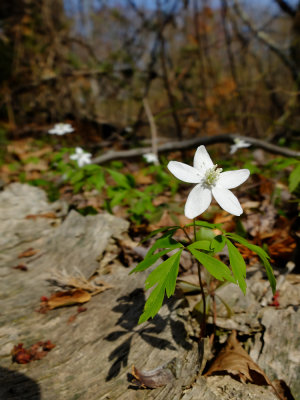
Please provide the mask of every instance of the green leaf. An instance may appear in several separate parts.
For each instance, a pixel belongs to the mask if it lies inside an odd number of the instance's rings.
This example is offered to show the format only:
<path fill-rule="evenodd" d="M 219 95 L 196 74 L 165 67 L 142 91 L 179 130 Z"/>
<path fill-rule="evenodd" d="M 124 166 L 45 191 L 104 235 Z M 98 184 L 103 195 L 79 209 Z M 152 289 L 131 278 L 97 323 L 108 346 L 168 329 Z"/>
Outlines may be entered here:
<path fill-rule="evenodd" d="M 200 240 L 198 241 L 197 241 L 186 247 L 190 250 L 190 251 L 194 249 L 204 250 L 207 251 L 211 251 L 210 245 L 211 247 L 211 241 L 207 240 Z"/>
<path fill-rule="evenodd" d="M 162 248 L 166 249 L 166 248 L 170 249 L 174 249 L 178 247 L 183 247 L 183 245 L 172 238 L 173 234 L 174 234 L 175 230 L 171 230 L 171 231 L 166 232 L 161 238 L 157 239 L 155 243 L 153 245 L 149 250 L 146 256 L 147 258 L 150 254 L 151 256 L 157 249 Z"/>
<path fill-rule="evenodd" d="M 177 276 L 178 274 L 180 257 L 183 250 L 179 250 L 176 254 L 172 255 L 169 259 L 160 264 L 154 271 L 152 271 L 146 280 L 145 284 L 145 288 L 148 289 L 156 285 L 146 302 L 143 313 L 139 319 L 139 324 L 146 321 L 151 317 L 153 318 L 158 312 L 162 305 L 165 294 L 169 297 L 174 293 L 175 289 Z"/>
<path fill-rule="evenodd" d="M 226 236 L 243 245 L 250 249 L 252 251 L 256 253 L 260 258 L 266 270 L 266 273 L 272 289 L 273 293 L 275 293 L 276 289 L 276 280 L 274 276 L 272 268 L 269 262 L 270 257 L 269 256 L 263 249 L 258 246 L 251 244 L 245 239 L 236 234 L 232 233 L 227 233 Z"/>
<path fill-rule="evenodd" d="M 222 224 L 214 224 L 204 221 L 195 221 L 196 226 L 199 226 L 212 229 L 218 229 L 222 231 L 223 231 L 222 226 Z M 188 227 L 188 226 L 192 226 L 195 224 L 193 223 L 185 225 Z"/>
<path fill-rule="evenodd" d="M 143 271 L 150 267 L 152 265 L 161 257 L 171 251 L 170 249 L 166 249 L 154 254 L 147 257 L 136 266 L 130 273 L 131 274 L 137 272 Z"/>
<path fill-rule="evenodd" d="M 200 227 L 200 228 L 196 233 L 196 239 L 199 240 L 207 240 L 211 241 L 216 235 L 213 231 L 212 229 L 204 227 Z"/>
<path fill-rule="evenodd" d="M 210 250 L 211 250 L 215 253 L 222 251 L 226 243 L 225 237 L 222 235 L 218 235 L 214 237 L 210 244 Z"/>
<path fill-rule="evenodd" d="M 246 265 L 244 260 L 242 256 L 236 247 L 232 244 L 230 240 L 226 238 L 226 241 L 229 253 L 229 259 L 233 274 L 239 285 L 239 286 L 244 294 L 246 294 L 246 284 L 245 280 L 246 276 Z"/>
<path fill-rule="evenodd" d="M 120 186 L 127 189 L 130 189 L 132 186 L 128 180 L 126 175 L 123 174 L 117 171 L 115 171 L 111 169 L 107 169 L 107 170 L 116 183 Z"/>
<path fill-rule="evenodd" d="M 88 164 L 83 167 L 85 171 L 89 172 L 90 173 L 95 173 L 93 174 L 100 172 L 102 172 L 102 167 L 98 166 L 100 165 L 92 164 Z"/>
<path fill-rule="evenodd" d="M 84 177 L 84 170 L 80 169 L 78 170 L 70 176 L 70 183 L 72 184 L 79 183 Z"/>
<path fill-rule="evenodd" d="M 157 229 L 153 231 L 148 235 L 147 235 L 145 239 L 142 240 L 142 242 L 143 242 L 154 236 L 159 233 L 172 230 L 173 231 L 173 235 L 180 227 L 181 226 L 170 226 L 168 227 L 164 227 Z"/>
<path fill-rule="evenodd" d="M 104 175 L 102 171 L 100 171 L 95 174 L 91 176 L 87 179 L 87 182 L 94 187 L 95 187 L 98 192 L 102 192 L 101 191 L 105 185 L 105 179 Z M 89 164 L 88 166 L 90 166 Z"/>
<path fill-rule="evenodd" d="M 290 192 L 292 192 L 296 190 L 300 182 L 300 163 L 298 163 L 298 164 L 294 169 L 290 175 L 289 178 L 289 188 Z"/>
<path fill-rule="evenodd" d="M 230 269 L 222 262 L 207 254 L 200 252 L 199 251 L 195 249 L 191 249 L 190 251 L 199 262 L 204 265 L 204 266 L 210 273 L 212 275 L 219 280 L 223 281 L 224 279 L 230 282 L 235 283 L 236 283 L 235 279 L 232 277 Z"/>
<path fill-rule="evenodd" d="M 117 192 L 116 192 L 113 197 L 111 201 L 110 202 L 110 207 L 112 208 L 117 205 L 120 204 L 125 197 L 127 193 L 127 191 L 125 190 L 121 190 Z"/>

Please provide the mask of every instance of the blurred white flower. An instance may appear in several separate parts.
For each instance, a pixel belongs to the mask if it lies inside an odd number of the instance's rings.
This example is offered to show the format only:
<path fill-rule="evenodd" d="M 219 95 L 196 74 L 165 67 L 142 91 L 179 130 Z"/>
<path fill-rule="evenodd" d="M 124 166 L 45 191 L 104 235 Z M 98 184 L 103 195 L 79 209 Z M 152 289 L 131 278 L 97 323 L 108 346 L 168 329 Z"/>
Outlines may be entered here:
<path fill-rule="evenodd" d="M 210 205 L 213 196 L 220 206 L 226 211 L 237 216 L 241 215 L 243 211 L 238 199 L 229 189 L 235 188 L 247 180 L 250 174 L 249 169 L 244 169 L 222 172 L 222 168 L 218 168 L 217 165 L 214 165 L 205 147 L 203 145 L 197 148 L 194 158 L 194 165 L 193 167 L 183 163 L 175 161 L 169 161 L 168 168 L 175 177 L 185 182 L 192 183 L 197 183 L 188 196 L 185 206 L 185 217 L 192 219 L 203 213 Z"/>
<path fill-rule="evenodd" d="M 79 167 L 81 167 L 87 164 L 91 164 L 91 157 L 92 155 L 90 153 L 86 152 L 81 148 L 80 147 L 76 147 L 76 151 L 75 154 L 71 155 L 69 159 L 77 161 Z"/>
<path fill-rule="evenodd" d="M 49 134 L 55 134 L 60 136 L 66 134 L 66 133 L 70 133 L 74 131 L 74 129 L 70 124 L 62 123 L 56 123 L 53 128 L 48 131 Z"/>
<path fill-rule="evenodd" d="M 143 155 L 144 159 L 149 163 L 158 163 L 158 161 L 159 161 L 157 156 L 153 153 L 147 153 Z"/>
<path fill-rule="evenodd" d="M 238 149 L 242 148 L 246 148 L 250 146 L 251 146 L 251 144 L 241 139 L 237 138 L 234 139 L 234 144 L 230 146 L 230 154 L 234 154 Z"/>
<path fill-rule="evenodd" d="M 127 126 L 126 128 L 125 126 L 125 130 L 128 134 L 129 133 L 133 132 L 133 128 L 131 126 Z"/>

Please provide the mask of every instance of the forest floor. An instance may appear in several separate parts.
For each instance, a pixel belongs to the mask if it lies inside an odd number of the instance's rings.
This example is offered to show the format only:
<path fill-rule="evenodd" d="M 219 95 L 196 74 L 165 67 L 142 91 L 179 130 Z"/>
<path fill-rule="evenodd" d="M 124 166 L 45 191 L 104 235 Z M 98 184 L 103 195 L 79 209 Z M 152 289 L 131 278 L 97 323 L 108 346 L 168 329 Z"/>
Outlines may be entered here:
<path fill-rule="evenodd" d="M 247 265 L 247 295 L 243 295 L 237 286 L 229 284 L 217 288 L 215 299 L 208 316 L 208 338 L 199 342 L 199 315 L 196 306 L 200 299 L 199 294 L 185 292 L 179 281 L 175 296 L 166 302 L 156 317 L 141 325 L 136 324 L 145 304 L 144 282 L 148 272 L 129 275 L 130 270 L 143 258 L 152 241 L 140 242 L 152 230 L 178 221 L 182 224 L 188 222 L 181 214 L 189 187 L 178 186 L 175 194 L 167 185 L 168 176 L 156 168 L 134 160 L 110 164 L 108 169 L 118 172 L 104 176 L 108 184 L 99 191 L 90 184 L 96 176 L 88 169 L 78 170 L 67 162 L 67 153 L 59 153 L 51 142 L 46 145 L 25 139 L 10 142 L 8 154 L 0 169 L 0 261 L 2 310 L 0 316 L 1 400 L 38 399 L 48 400 L 61 399 L 215 399 L 300 399 L 299 377 L 300 373 L 299 321 L 300 284 L 297 254 L 297 204 L 295 195 L 289 190 L 288 181 L 292 163 L 270 156 L 267 164 L 261 165 L 262 155 L 257 151 L 251 178 L 237 192 L 244 210 L 241 221 L 214 206 L 204 215 L 207 221 L 223 224 L 227 231 L 243 233 L 254 244 L 264 246 L 271 258 L 277 282 L 277 292 L 273 295 L 261 264 L 255 254 L 244 247 L 240 248 Z M 187 254 L 180 265 L 180 281 L 193 285 L 197 283 L 197 271 Z M 161 185 L 150 193 L 153 210 L 149 205 L 149 198 L 143 200 L 152 213 L 143 218 L 144 210 L 132 212 L 139 202 L 134 196 L 141 196 L 156 178 Z M 233 347 L 217 368 L 214 360 L 233 331 L 230 341 Z M 152 389 L 145 383 L 150 374 L 156 380 Z M 121 175 L 128 177 L 125 188 L 117 181 Z M 162 376 L 165 386 L 155 388 Z M 61 180 L 64 169 L 70 180 Z M 178 152 L 167 156 L 172 160 L 179 156 Z M 132 176 L 135 185 L 126 188 Z M 200 375 L 215 368 L 215 374 Z M 59 174 L 52 174 L 55 164 Z"/>

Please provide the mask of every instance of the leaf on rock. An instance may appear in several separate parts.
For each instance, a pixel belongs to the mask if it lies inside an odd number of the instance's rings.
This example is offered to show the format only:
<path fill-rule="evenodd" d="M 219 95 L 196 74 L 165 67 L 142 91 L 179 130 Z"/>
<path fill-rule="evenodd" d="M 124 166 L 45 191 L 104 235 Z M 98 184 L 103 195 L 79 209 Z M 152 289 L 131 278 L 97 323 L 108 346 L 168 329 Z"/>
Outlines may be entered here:
<path fill-rule="evenodd" d="M 25 219 L 32 219 L 34 220 L 38 218 L 55 219 L 57 218 L 56 214 L 53 212 L 45 212 L 47 213 L 39 214 L 30 214 L 25 217 Z"/>
<path fill-rule="evenodd" d="M 13 361 L 14 362 L 21 364 L 26 364 L 32 361 L 41 359 L 47 355 L 49 351 L 50 351 L 56 346 L 49 340 L 44 342 L 40 341 L 34 344 L 28 349 L 27 349 L 23 347 L 23 343 L 20 343 L 14 347 L 11 353 Z"/>
<path fill-rule="evenodd" d="M 168 367 L 168 365 L 157 367 L 157 368 L 149 371 L 139 370 L 134 366 L 132 366 L 132 374 L 134 378 L 138 381 L 141 387 L 156 388 L 161 387 L 173 382 L 175 378 L 171 371 Z"/>
<path fill-rule="evenodd" d="M 233 331 L 227 342 L 226 347 L 222 349 L 205 375 L 207 376 L 225 374 L 230 374 L 237 378 L 244 383 L 248 382 L 259 385 L 272 385 L 269 379 L 256 363 L 251 358 L 238 341 L 236 337 L 236 331 Z"/>
<path fill-rule="evenodd" d="M 18 258 L 23 258 L 30 257 L 38 253 L 39 250 L 33 249 L 34 248 L 30 248 L 26 250 L 18 255 Z"/>
<path fill-rule="evenodd" d="M 57 292 L 51 295 L 51 296 L 48 300 L 47 305 L 50 310 L 53 309 L 60 307 L 68 306 L 76 304 L 80 304 L 88 302 L 91 298 L 92 297 L 90 293 L 84 290 L 80 289 L 72 289 L 74 290 L 70 290 Z"/>

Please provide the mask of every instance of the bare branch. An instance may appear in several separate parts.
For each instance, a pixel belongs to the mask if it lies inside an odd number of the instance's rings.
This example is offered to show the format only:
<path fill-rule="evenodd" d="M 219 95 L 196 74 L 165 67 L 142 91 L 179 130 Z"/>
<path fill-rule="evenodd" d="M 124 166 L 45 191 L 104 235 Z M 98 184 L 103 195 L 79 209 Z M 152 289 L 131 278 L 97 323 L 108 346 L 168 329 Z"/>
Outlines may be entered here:
<path fill-rule="evenodd" d="M 275 0 L 275 1 L 282 10 L 283 11 L 288 14 L 292 17 L 295 17 L 296 13 L 296 10 L 292 8 L 290 4 L 289 4 L 284 0 Z"/>
<path fill-rule="evenodd" d="M 234 139 L 240 139 L 249 142 L 255 147 L 260 148 L 268 152 L 288 157 L 300 158 L 300 152 L 281 147 L 259 139 L 247 137 L 236 134 L 221 134 L 210 137 L 202 137 L 180 141 L 172 141 L 161 145 L 158 149 L 158 153 L 194 148 L 200 145 L 209 145 L 219 143 L 234 143 Z M 142 156 L 144 154 L 151 152 L 151 147 L 147 147 L 141 148 L 120 151 L 110 151 L 93 159 L 92 162 L 96 164 L 102 164 L 114 160 L 130 158 Z"/>
<path fill-rule="evenodd" d="M 249 18 L 246 14 L 241 8 L 239 4 L 238 0 L 233 0 L 235 10 L 237 14 L 241 19 L 249 28 L 256 38 L 266 45 L 271 51 L 275 53 L 290 70 L 292 74 L 294 80 L 297 81 L 298 79 L 298 72 L 296 66 L 285 52 L 273 42 L 273 40 L 264 32 L 256 28 L 252 23 Z"/>

